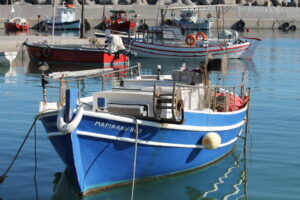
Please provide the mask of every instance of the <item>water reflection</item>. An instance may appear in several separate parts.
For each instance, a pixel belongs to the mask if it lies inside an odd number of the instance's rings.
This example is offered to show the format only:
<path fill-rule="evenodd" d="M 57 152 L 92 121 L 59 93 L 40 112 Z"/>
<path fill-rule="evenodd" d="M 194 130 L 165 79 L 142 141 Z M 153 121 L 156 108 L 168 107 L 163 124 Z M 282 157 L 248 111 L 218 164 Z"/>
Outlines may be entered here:
<path fill-rule="evenodd" d="M 5 76 L 10 69 L 10 63 L 9 62 L 1 63 L 0 61 L 0 76 Z"/>
<path fill-rule="evenodd" d="M 71 37 L 79 37 L 80 35 L 80 31 L 78 30 L 55 30 L 54 35 L 56 36 Z M 52 35 L 52 30 L 46 30 L 48 31 L 41 32 L 39 33 L 50 35 Z"/>
<path fill-rule="evenodd" d="M 209 199 L 241 199 L 239 198 L 247 199 L 247 179 L 246 162 L 233 153 L 231 153 L 220 161 L 206 168 L 183 174 L 137 184 L 135 188 L 135 199 L 146 199 L 150 200 L 169 199 L 192 200 Z M 71 176 L 70 172 L 67 170 L 63 173 L 56 173 L 56 176 L 53 187 L 54 194 L 52 196 L 51 200 L 66 199 L 87 199 L 91 200 L 96 199 L 103 199 L 126 200 L 130 199 L 131 195 L 131 185 L 126 186 L 108 191 L 85 197 L 80 197 L 74 181 Z"/>
<path fill-rule="evenodd" d="M 50 62 L 48 63 L 49 67 L 49 70 L 47 71 L 51 72 L 49 73 L 54 72 L 73 71 L 86 70 L 100 68 L 97 64 L 93 65 L 94 64 L 89 65 L 85 64 L 81 64 L 77 63 L 73 64 L 61 62 Z M 37 74 L 42 73 L 39 71 L 39 67 L 41 63 L 41 62 L 35 60 L 31 60 L 30 58 L 30 60 L 28 63 L 27 73 Z"/>
<path fill-rule="evenodd" d="M 5 35 L 12 36 L 16 36 L 19 35 L 17 36 L 24 35 L 29 35 L 29 30 L 28 29 L 26 30 L 5 30 Z"/>
<path fill-rule="evenodd" d="M 145 59 L 139 58 L 141 59 L 131 59 L 131 64 L 134 65 L 138 63 L 141 63 L 142 69 L 146 69 L 150 72 L 155 73 L 155 72 L 157 65 L 161 65 L 163 74 L 170 74 L 171 70 L 178 69 L 183 65 L 181 64 L 185 63 L 188 69 L 192 69 L 197 68 L 201 65 L 200 64 L 204 62 L 204 60 L 200 59 L 149 59 L 143 58 Z M 254 62 L 250 59 L 251 60 L 239 59 L 228 59 L 228 65 L 227 70 L 232 70 L 244 72 L 249 71 L 255 71 L 255 66 Z"/>

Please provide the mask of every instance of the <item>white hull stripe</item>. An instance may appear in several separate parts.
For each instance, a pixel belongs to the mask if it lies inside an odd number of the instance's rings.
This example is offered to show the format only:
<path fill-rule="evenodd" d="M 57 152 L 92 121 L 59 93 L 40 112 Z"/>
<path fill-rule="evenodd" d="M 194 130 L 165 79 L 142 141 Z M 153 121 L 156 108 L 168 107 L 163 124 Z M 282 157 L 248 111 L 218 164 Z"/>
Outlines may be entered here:
<path fill-rule="evenodd" d="M 139 144 L 151 146 L 167 147 L 182 148 L 204 148 L 204 146 L 202 145 L 193 145 L 185 144 L 167 143 L 162 142 L 146 141 L 138 139 L 137 142 Z M 78 135 L 87 136 L 92 137 L 118 141 L 131 143 L 135 143 L 135 139 L 131 138 L 127 138 L 115 136 L 113 136 L 102 134 L 95 133 L 83 131 L 76 131 Z M 219 148 L 220 147 L 224 147 L 233 143 L 239 138 L 237 137 L 236 137 L 231 140 L 225 143 L 220 144 Z M 239 134 L 240 135 L 242 131 L 242 129 Z"/>
<path fill-rule="evenodd" d="M 158 128 L 167 129 L 181 130 L 192 131 L 224 131 L 233 129 L 237 128 L 241 126 L 246 122 L 243 120 L 238 123 L 232 125 L 226 126 L 198 126 L 186 125 L 176 124 L 162 123 L 154 122 L 143 120 L 137 120 L 135 121 L 134 119 L 121 116 L 119 116 L 107 113 L 102 113 L 98 112 L 98 113 L 87 111 L 85 111 L 83 115 L 102 119 L 108 120 L 112 120 L 125 123 L 130 123 L 135 124 L 136 122 L 140 125 L 150 126 Z"/>

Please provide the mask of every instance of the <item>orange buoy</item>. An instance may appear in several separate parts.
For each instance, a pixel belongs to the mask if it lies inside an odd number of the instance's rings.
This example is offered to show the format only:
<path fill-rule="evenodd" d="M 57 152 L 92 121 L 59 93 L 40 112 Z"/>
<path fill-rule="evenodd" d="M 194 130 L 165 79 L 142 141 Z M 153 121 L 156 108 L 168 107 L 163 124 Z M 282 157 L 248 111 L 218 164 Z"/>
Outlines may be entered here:
<path fill-rule="evenodd" d="M 196 38 L 198 41 L 200 34 L 202 38 L 201 40 L 206 40 L 208 38 L 207 35 L 202 32 L 198 32 L 196 35 Z"/>
<path fill-rule="evenodd" d="M 76 6 L 73 4 L 66 4 L 66 7 L 71 8 Z"/>
<path fill-rule="evenodd" d="M 186 36 L 185 40 L 186 44 L 192 46 L 196 44 L 196 37 L 194 35 L 190 34 Z"/>

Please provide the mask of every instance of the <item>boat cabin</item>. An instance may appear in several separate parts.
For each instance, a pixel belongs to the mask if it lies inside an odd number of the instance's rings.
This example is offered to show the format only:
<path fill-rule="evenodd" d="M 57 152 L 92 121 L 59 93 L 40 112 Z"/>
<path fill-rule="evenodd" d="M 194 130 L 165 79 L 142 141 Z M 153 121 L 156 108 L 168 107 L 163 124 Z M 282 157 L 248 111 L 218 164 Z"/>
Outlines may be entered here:
<path fill-rule="evenodd" d="M 76 7 L 75 9 L 74 5 L 70 4 L 66 4 L 61 7 L 57 7 L 57 11 L 56 11 L 57 13 L 55 17 L 55 22 L 58 23 L 67 22 L 71 22 L 76 20 L 75 16 L 76 12 Z"/>
<path fill-rule="evenodd" d="M 180 11 L 180 18 L 178 18 L 182 21 L 191 21 L 196 22 L 197 20 L 197 12 L 195 10 L 187 9 L 183 9 L 181 10 Z"/>
<path fill-rule="evenodd" d="M 135 11 L 133 10 L 110 10 L 111 16 L 110 14 L 110 19 L 113 20 L 120 21 L 124 20 L 122 21 L 130 20 L 127 17 L 127 15 L 128 13 L 133 14 L 135 14 Z M 137 15 L 133 15 L 131 20 L 135 20 L 136 16 Z"/>
<path fill-rule="evenodd" d="M 170 123 L 183 123 L 185 117 L 183 112 L 206 112 L 210 109 L 210 112 L 225 112 L 238 110 L 244 107 L 247 101 L 244 97 L 240 97 L 232 94 L 233 88 L 228 88 L 224 89 L 214 86 L 205 86 L 202 72 L 198 70 L 189 71 L 175 70 L 172 75 L 156 76 L 141 76 L 135 79 L 123 80 L 119 86 L 114 87 L 110 90 L 93 93 L 93 112 L 103 112 L 114 113 L 118 115 L 132 116 L 139 119 L 146 119 L 152 121 L 158 121 Z"/>

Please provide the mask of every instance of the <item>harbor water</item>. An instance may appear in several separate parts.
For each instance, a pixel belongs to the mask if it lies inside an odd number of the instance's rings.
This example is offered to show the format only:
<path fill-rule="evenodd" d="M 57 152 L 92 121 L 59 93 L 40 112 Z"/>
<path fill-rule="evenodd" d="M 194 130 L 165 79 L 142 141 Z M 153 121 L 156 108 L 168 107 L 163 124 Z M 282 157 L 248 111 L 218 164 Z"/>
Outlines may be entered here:
<path fill-rule="evenodd" d="M 228 155 L 221 160 L 205 168 L 187 173 L 136 184 L 135 189 L 135 200 L 163 200 L 167 199 L 180 200 L 217 199 L 256 199 L 288 200 L 299 199 L 300 195 L 300 105 L 300 32 L 284 32 L 277 30 L 251 30 L 241 34 L 250 37 L 262 38 L 252 60 L 243 60 L 233 59 L 228 62 L 226 81 L 231 84 L 240 82 L 241 74 L 245 73 L 245 82 L 251 89 L 250 115 L 248 145 L 248 152 L 245 160 L 243 152 L 243 139 L 239 140 L 232 153 Z M 53 199 L 126 200 L 131 198 L 131 185 L 85 197 L 78 197 L 74 182 L 46 136 L 41 123 L 37 122 L 16 161 L 5 180 L 0 186 L 0 199 L 6 200 L 23 199 Z M 43 99 L 40 75 L 35 64 L 29 61 L 27 53 L 20 52 L 11 67 L 7 64 L 0 64 L 0 174 L 4 173 L 11 162 L 38 112 L 38 104 Z M 156 65 L 162 65 L 162 74 L 167 74 L 173 70 L 180 68 L 184 61 L 189 68 L 195 68 L 200 65 L 198 60 L 132 59 L 131 64 L 141 63 L 143 73 L 152 74 L 156 72 Z M 89 80 L 82 85 L 82 95 L 88 95 L 92 89 L 100 88 L 101 80 Z M 48 93 L 48 97 L 53 99 L 58 97 L 58 93 Z"/>

